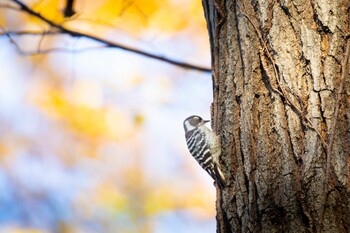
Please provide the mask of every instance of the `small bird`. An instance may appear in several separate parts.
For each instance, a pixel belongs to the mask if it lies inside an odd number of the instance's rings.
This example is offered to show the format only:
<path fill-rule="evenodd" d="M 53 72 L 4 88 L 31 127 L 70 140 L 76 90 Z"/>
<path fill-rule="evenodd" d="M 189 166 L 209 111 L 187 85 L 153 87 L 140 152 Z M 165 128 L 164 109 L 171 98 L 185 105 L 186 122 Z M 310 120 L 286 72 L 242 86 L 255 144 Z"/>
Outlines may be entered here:
<path fill-rule="evenodd" d="M 225 178 L 219 167 L 219 159 L 221 152 L 220 137 L 214 134 L 215 133 L 205 126 L 205 123 L 209 122 L 209 120 L 203 120 L 200 116 L 192 115 L 184 120 L 183 124 L 185 132 L 185 136 L 188 148 L 190 152 L 203 169 L 207 171 L 212 178 L 217 182 L 220 187 L 226 187 Z"/>

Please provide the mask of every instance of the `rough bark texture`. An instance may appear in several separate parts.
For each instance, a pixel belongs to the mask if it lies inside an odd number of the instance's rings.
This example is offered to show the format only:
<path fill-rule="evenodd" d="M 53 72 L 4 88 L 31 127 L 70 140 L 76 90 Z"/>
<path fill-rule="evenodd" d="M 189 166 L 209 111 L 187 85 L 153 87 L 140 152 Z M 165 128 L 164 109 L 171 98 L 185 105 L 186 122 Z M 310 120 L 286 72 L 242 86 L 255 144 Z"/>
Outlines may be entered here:
<path fill-rule="evenodd" d="M 212 107 L 213 128 L 222 138 L 222 167 L 228 180 L 228 188 L 218 191 L 217 212 L 218 232 L 299 232 L 350 232 L 350 186 L 349 182 L 350 168 L 350 82 L 347 67 L 348 56 L 346 50 L 349 33 L 349 0 L 242 0 L 238 1 L 210 0 L 202 0 L 209 31 L 212 57 L 214 100 Z"/>

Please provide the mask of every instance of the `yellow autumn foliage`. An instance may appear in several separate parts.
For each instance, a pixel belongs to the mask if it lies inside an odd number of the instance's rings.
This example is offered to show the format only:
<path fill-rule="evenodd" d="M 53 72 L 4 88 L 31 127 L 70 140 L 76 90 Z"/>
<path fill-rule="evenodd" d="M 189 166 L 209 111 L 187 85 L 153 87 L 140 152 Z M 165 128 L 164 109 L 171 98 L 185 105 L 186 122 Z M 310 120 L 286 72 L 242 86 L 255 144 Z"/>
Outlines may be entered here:
<path fill-rule="evenodd" d="M 44 111 L 52 117 L 64 123 L 70 129 L 77 133 L 85 135 L 93 139 L 102 138 L 116 140 L 126 140 L 134 134 L 134 126 L 132 120 L 127 117 L 123 112 L 114 107 L 94 106 L 88 105 L 88 100 L 85 92 L 78 88 L 74 90 L 72 95 L 68 97 L 62 89 L 49 88 L 50 87 L 40 87 L 40 91 L 35 91 L 33 94 L 34 103 L 36 104 Z M 91 97 L 94 98 L 93 92 Z"/>
<path fill-rule="evenodd" d="M 93 18 L 97 18 L 103 22 L 107 22 L 115 25 L 120 29 L 128 31 L 131 29 L 138 31 L 147 25 L 148 21 L 157 10 L 159 7 L 159 1 L 153 0 L 132 0 L 127 1 L 123 0 L 106 0 L 104 1 L 94 1 L 94 3 L 86 4 L 84 7 L 86 11 L 86 15 Z"/>
<path fill-rule="evenodd" d="M 215 199 L 216 198 L 204 189 L 200 187 L 193 187 L 193 190 L 184 190 L 177 192 L 172 188 L 168 186 L 163 186 L 148 192 L 145 201 L 145 210 L 147 214 L 151 215 L 156 214 L 160 212 L 167 211 L 174 209 L 187 209 L 194 208 L 199 210 L 195 213 L 201 218 L 206 218 L 214 215 L 214 211 L 213 204 Z"/>
<path fill-rule="evenodd" d="M 112 0 L 90 1 L 75 1 L 74 5 L 74 9 L 77 13 L 71 18 L 64 18 L 63 13 L 66 2 L 65 0 L 42 0 L 40 1 L 29 1 L 27 3 L 32 9 L 55 23 L 67 25 L 73 24 L 75 28 L 79 27 L 77 23 L 90 23 L 103 26 L 107 26 L 111 29 L 118 29 L 136 36 L 145 29 L 149 29 L 161 31 L 179 31 L 191 24 L 194 25 L 199 23 L 202 27 L 206 24 L 202 16 L 203 12 L 201 2 L 193 0 L 191 1 L 178 1 L 144 0 Z M 49 28 L 40 20 L 30 15 L 28 22 L 39 25 L 42 29 L 44 27 Z"/>
<path fill-rule="evenodd" d="M 7 233 L 44 233 L 45 231 L 40 230 L 36 229 L 20 228 L 16 229 L 15 229 L 7 231 Z"/>
<path fill-rule="evenodd" d="M 145 205 L 145 210 L 148 215 L 151 215 L 156 214 L 163 211 L 167 211 L 173 209 L 175 209 L 176 206 L 178 201 L 174 198 L 173 191 L 174 190 L 167 188 L 169 187 L 161 187 L 163 188 L 156 189 L 151 192 L 149 192 L 146 198 Z"/>
<path fill-rule="evenodd" d="M 63 22 L 64 20 L 63 14 L 62 12 L 63 6 L 65 1 L 61 0 L 40 0 L 42 1 L 37 1 L 31 6 L 33 10 L 41 14 L 42 15 L 55 23 L 59 24 Z M 31 20 L 35 22 L 39 20 L 35 17 L 31 17 Z"/>
<path fill-rule="evenodd" d="M 128 205 L 128 201 L 126 196 L 113 185 L 110 183 L 105 182 L 99 186 L 95 192 L 95 194 L 96 202 L 100 205 L 106 208 L 111 208 L 116 209 L 116 210 L 121 212 L 126 211 Z"/>
<path fill-rule="evenodd" d="M 11 153 L 10 152 L 10 150 L 8 146 L 2 143 L 0 143 L 0 158 L 4 155 Z"/>
<path fill-rule="evenodd" d="M 212 193 L 207 191 L 205 187 L 195 186 L 188 190 L 182 189 L 181 186 L 175 187 L 170 182 L 161 186 L 153 186 L 151 182 L 144 176 L 142 168 L 137 166 L 127 168 L 122 176 L 125 183 L 124 189 L 118 189 L 113 182 L 105 182 L 98 187 L 95 193 L 95 197 L 98 203 L 103 206 L 115 209 L 117 211 L 133 211 L 132 209 L 135 205 L 139 207 L 138 211 L 142 211 L 138 214 L 149 216 L 155 215 L 165 211 L 170 211 L 176 209 L 189 209 L 193 208 L 197 210 L 195 213 L 198 218 L 209 218 L 215 214 L 213 206 L 215 201 L 215 195 Z"/>

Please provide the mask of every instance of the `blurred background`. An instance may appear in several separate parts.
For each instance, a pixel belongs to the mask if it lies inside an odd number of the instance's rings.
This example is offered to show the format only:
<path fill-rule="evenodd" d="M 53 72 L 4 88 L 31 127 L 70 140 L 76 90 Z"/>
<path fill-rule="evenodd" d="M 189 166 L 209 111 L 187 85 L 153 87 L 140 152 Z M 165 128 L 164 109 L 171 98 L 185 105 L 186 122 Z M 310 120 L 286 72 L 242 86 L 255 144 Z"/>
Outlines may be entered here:
<path fill-rule="evenodd" d="M 33 233 L 49 232 L 70 233 L 110 232 L 133 233 L 178 233 L 215 232 L 215 191 L 212 180 L 199 166 L 187 151 L 182 123 L 187 116 L 197 114 L 210 120 L 210 104 L 212 100 L 211 75 L 207 73 L 178 67 L 118 49 L 101 48 L 101 44 L 87 38 L 56 34 L 54 29 L 36 18 L 18 10 L 18 6 L 10 0 L 0 0 L 0 205 L 0 232 Z M 74 5 L 75 15 L 69 18 L 63 16 L 66 0 L 30 0 L 22 2 L 45 17 L 68 28 L 169 58 L 210 68 L 209 43 L 201 0 L 75 0 Z M 46 53 L 49 48 L 55 51 Z M 48 35 L 41 35 L 44 30 Z"/>

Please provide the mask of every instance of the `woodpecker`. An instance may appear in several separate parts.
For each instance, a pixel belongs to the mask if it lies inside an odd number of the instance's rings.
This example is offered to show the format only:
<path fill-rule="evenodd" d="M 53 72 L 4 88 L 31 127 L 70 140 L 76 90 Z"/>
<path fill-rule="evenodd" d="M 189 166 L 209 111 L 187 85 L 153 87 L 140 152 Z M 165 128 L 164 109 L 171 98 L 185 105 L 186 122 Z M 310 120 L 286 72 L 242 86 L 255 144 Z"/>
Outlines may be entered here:
<path fill-rule="evenodd" d="M 212 178 L 217 182 L 220 187 L 225 187 L 225 178 L 219 167 L 219 159 L 221 152 L 220 137 L 204 125 L 210 120 L 203 120 L 200 116 L 192 115 L 184 120 L 183 124 L 185 132 L 185 136 L 187 144 L 188 149 L 191 154 L 205 171 L 207 171 Z"/>

